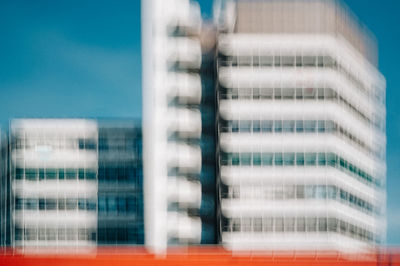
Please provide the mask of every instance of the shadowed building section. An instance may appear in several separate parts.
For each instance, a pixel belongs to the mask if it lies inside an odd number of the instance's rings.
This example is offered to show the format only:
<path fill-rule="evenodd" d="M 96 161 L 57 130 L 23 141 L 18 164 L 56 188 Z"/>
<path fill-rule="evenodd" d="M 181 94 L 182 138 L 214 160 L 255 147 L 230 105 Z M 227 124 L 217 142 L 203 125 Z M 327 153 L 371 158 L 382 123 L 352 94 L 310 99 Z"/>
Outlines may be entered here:
<path fill-rule="evenodd" d="M 142 172 L 142 137 L 140 123 L 136 121 L 117 119 L 112 119 L 108 120 L 99 120 L 98 159 L 99 159 L 98 180 L 98 245 L 144 245 L 143 205 Z"/>

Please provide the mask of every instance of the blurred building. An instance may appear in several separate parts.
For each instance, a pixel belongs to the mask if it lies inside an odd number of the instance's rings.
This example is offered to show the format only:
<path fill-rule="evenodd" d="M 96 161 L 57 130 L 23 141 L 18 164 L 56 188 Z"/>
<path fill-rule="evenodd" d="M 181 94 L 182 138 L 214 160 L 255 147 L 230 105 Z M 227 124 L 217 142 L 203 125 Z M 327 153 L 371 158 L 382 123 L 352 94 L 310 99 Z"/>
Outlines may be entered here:
<path fill-rule="evenodd" d="M 10 183 L 8 167 L 8 147 L 9 149 L 8 140 L 8 136 L 4 131 L 0 131 L 0 227 L 0 247 L 2 247 L 10 245 L 11 227 L 10 203 L 11 197 Z"/>
<path fill-rule="evenodd" d="M 199 36 L 201 28 L 201 17 L 199 5 L 188 0 L 147 0 L 142 2 L 143 92 L 143 143 L 145 212 L 146 244 L 156 251 L 162 251 L 170 244 L 199 244 L 202 240 L 202 226 L 200 210 L 203 204 L 201 179 L 202 173 L 202 118 L 200 110 L 202 95 L 202 86 L 199 71 L 201 67 L 202 56 Z"/>
<path fill-rule="evenodd" d="M 202 168 L 200 176 L 202 197 L 201 200 L 200 216 L 202 223 L 202 231 L 201 244 L 214 244 L 219 243 L 218 200 L 218 174 L 217 153 L 218 141 L 217 126 L 218 122 L 217 107 L 217 96 L 216 48 L 216 41 L 217 33 L 213 24 L 203 23 L 200 35 L 201 48 L 202 52 L 202 61 L 200 69 L 200 73 L 202 88 L 202 97 L 200 105 L 200 109 L 202 122 L 202 128 L 200 142 L 202 157 Z"/>
<path fill-rule="evenodd" d="M 385 78 L 378 72 L 376 46 L 373 38 L 347 9 L 335 1 L 323 1 L 255 0 L 251 1 L 219 1 L 215 20 L 218 30 L 219 134 L 222 230 L 222 244 L 233 249 L 323 249 L 345 251 L 366 251 L 385 239 L 385 179 L 386 175 L 385 152 L 386 143 L 385 124 Z"/>
<path fill-rule="evenodd" d="M 98 125 L 98 236 L 97 244 L 101 245 L 132 245 L 144 243 L 143 206 L 142 175 L 142 140 L 141 127 L 129 120 L 112 120 L 99 120 Z"/>
<path fill-rule="evenodd" d="M 97 238 L 97 179 L 98 157 L 97 149 L 98 129 L 96 120 L 74 119 L 20 119 L 11 121 L 10 132 L 10 166 L 12 197 L 11 203 L 12 221 L 12 246 L 25 248 L 46 247 L 68 247 L 95 246 Z"/>
<path fill-rule="evenodd" d="M 73 248 L 78 251 L 83 247 L 92 247 L 98 245 L 136 245 L 144 243 L 142 172 L 142 139 L 141 128 L 131 120 L 110 119 L 106 120 L 78 119 L 19 119 L 11 121 L 10 130 L 10 145 L 6 138 L 2 138 L 1 161 L 2 188 L 1 209 L 2 225 L 1 229 L 2 245 L 27 248 L 57 247 L 59 252 L 66 248 Z M 10 157 L 6 157 L 9 145 Z M 10 172 L 6 166 L 10 163 Z M 7 181 L 9 175 L 11 182 Z"/>

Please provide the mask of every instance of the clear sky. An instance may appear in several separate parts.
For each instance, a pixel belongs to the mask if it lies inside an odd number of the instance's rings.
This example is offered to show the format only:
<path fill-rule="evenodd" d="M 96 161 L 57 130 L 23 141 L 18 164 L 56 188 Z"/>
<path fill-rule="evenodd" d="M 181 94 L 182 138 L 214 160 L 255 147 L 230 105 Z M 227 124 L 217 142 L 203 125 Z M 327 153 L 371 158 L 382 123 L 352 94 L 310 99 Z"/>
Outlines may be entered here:
<path fill-rule="evenodd" d="M 0 0 L 0 123 L 5 129 L 10 118 L 20 117 L 141 117 L 141 51 L 140 28 L 140 0 L 117 0 L 113 1 L 91 0 Z M 379 48 L 379 67 L 387 81 L 387 154 L 388 176 L 387 181 L 388 243 L 400 245 L 400 114 L 400 105 L 396 102 L 400 95 L 400 75 L 397 64 L 400 60 L 400 17 L 397 12 L 400 8 L 400 0 L 347 0 L 346 3 L 377 37 Z M 200 0 L 203 16 L 211 17 L 212 0 Z"/>

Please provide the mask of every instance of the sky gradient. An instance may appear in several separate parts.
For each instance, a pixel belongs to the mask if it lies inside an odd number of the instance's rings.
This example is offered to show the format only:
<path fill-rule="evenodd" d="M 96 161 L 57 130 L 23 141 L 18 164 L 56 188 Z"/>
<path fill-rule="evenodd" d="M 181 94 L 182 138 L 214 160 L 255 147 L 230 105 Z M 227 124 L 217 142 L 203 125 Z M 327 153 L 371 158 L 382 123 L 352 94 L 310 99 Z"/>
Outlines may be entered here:
<path fill-rule="evenodd" d="M 81 0 L 34 0 L 1 0 L 0 5 L 0 94 L 0 125 L 6 129 L 9 119 L 19 117 L 141 117 L 141 47 L 140 24 L 140 0 L 97 1 Z M 397 64 L 400 60 L 398 49 L 400 42 L 400 19 L 397 13 L 400 8 L 400 0 L 349 0 L 345 2 L 359 18 L 377 37 L 379 49 L 379 69 L 387 79 L 387 196 L 388 244 L 400 246 L 400 118 L 399 114 L 400 106 L 397 102 L 400 96 L 400 77 Z M 200 0 L 203 17 L 211 18 L 212 0 Z"/>

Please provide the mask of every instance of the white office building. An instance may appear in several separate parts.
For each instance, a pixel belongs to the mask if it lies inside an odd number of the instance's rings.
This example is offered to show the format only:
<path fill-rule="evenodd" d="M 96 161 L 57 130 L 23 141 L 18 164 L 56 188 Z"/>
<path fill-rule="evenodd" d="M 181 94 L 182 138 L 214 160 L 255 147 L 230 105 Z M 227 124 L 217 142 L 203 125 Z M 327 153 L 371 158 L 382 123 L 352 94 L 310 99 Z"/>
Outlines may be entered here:
<path fill-rule="evenodd" d="M 262 250 L 311 250 L 320 249 L 344 251 L 365 251 L 385 241 L 385 180 L 386 174 L 385 151 L 386 144 L 385 123 L 385 79 L 377 69 L 376 50 L 373 39 L 344 6 L 334 1 L 291 1 L 285 0 L 220 1 L 216 15 L 218 30 L 218 50 L 220 174 L 221 185 L 221 230 L 222 244 L 231 249 Z"/>
<path fill-rule="evenodd" d="M 97 174 L 98 164 L 97 147 L 98 131 L 96 121 L 81 119 L 18 119 L 12 121 L 10 127 L 10 153 L 12 201 L 11 206 L 12 214 L 12 246 L 18 248 L 40 250 L 35 248 L 50 247 L 62 251 L 69 247 L 74 248 L 77 252 L 83 247 L 91 247 L 96 245 L 97 218 Z"/>
<path fill-rule="evenodd" d="M 163 252 L 168 244 L 190 244 L 201 243 L 201 221 L 197 214 L 201 204 L 201 186 L 198 179 L 201 169 L 201 151 L 198 143 L 201 135 L 201 115 L 198 108 L 201 100 L 201 81 L 198 72 L 201 65 L 201 48 L 198 36 L 201 28 L 201 17 L 199 5 L 187 0 L 144 0 L 142 5 L 143 93 L 143 140 L 145 227 L 145 243 L 156 252 Z"/>

